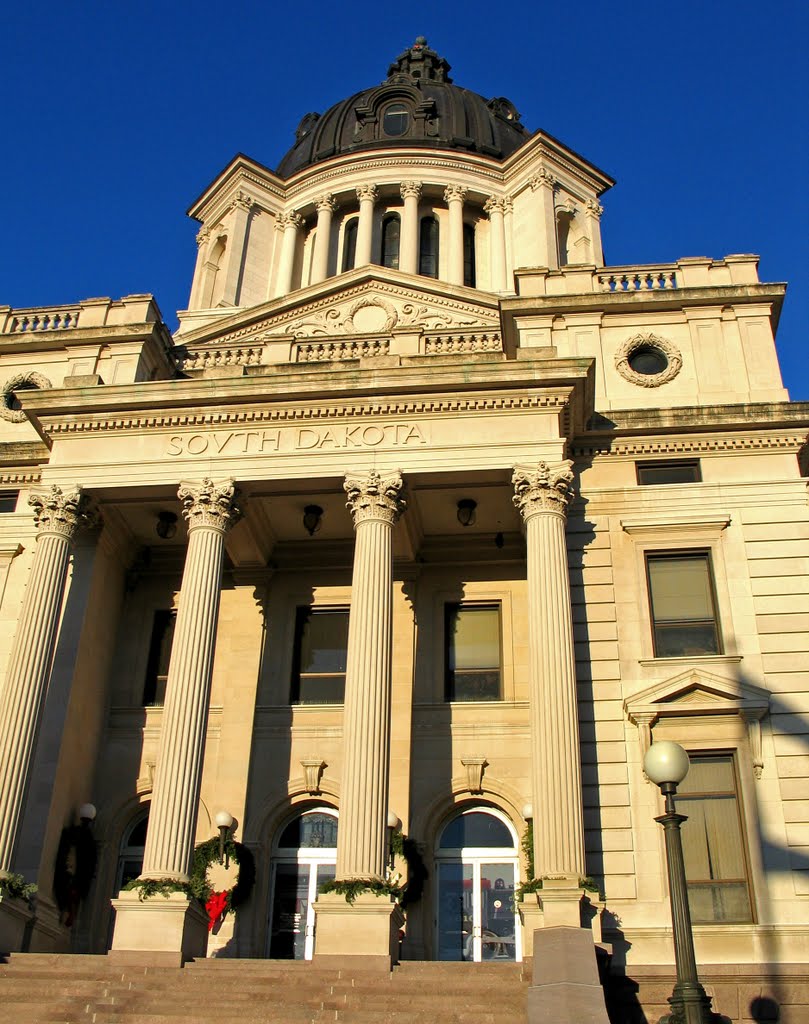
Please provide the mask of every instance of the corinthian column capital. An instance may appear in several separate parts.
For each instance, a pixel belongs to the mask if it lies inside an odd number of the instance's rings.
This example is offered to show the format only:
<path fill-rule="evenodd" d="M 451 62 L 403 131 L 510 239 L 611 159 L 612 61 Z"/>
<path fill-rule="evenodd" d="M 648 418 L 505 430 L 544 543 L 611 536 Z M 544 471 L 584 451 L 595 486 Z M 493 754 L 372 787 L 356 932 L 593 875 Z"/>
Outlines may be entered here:
<path fill-rule="evenodd" d="M 365 521 L 376 520 L 394 524 L 406 509 L 406 501 L 401 495 L 403 484 L 401 474 L 397 471 L 383 479 L 374 469 L 365 477 L 345 477 L 344 488 L 348 498 L 346 505 L 352 515 L 355 526 Z"/>
<path fill-rule="evenodd" d="M 448 203 L 455 201 L 463 202 L 467 193 L 467 188 L 460 185 L 447 185 L 444 191 L 444 200 Z"/>
<path fill-rule="evenodd" d="M 515 491 L 513 501 L 525 521 L 539 512 L 554 512 L 564 517 L 569 503 L 573 496 L 572 484 L 574 479 L 571 460 L 566 460 L 553 467 L 542 461 L 535 470 L 516 466 L 511 480 Z"/>
<path fill-rule="evenodd" d="M 28 501 L 34 510 L 34 517 L 38 534 L 58 534 L 71 541 L 78 530 L 96 525 L 98 518 L 97 513 L 89 507 L 89 502 L 78 487 L 66 492 L 54 485 L 46 494 L 30 494 Z"/>
<path fill-rule="evenodd" d="M 320 196 L 315 199 L 315 205 L 318 212 L 325 211 L 330 213 L 335 211 L 337 205 L 334 195 L 326 193 Z"/>
<path fill-rule="evenodd" d="M 359 201 L 368 200 L 375 203 L 378 197 L 378 191 L 375 185 L 371 184 L 357 186 L 356 191 L 357 197 Z"/>
<path fill-rule="evenodd" d="M 422 192 L 422 183 L 415 181 L 403 181 L 400 185 L 400 195 L 403 200 L 412 197 L 420 199 Z"/>
<path fill-rule="evenodd" d="M 189 530 L 200 527 L 213 528 L 224 533 L 237 522 L 241 515 L 241 509 L 237 506 L 236 501 L 238 495 L 232 479 L 216 484 L 210 478 L 205 478 L 200 485 L 186 484 L 181 485 L 178 491 L 178 496 L 183 504 L 182 513 L 188 524 Z"/>
<path fill-rule="evenodd" d="M 210 229 L 204 225 L 196 234 L 196 242 L 198 247 L 202 247 L 210 239 Z"/>
<path fill-rule="evenodd" d="M 501 197 L 490 196 L 486 201 L 484 205 L 484 211 L 491 217 L 492 213 L 495 212 L 503 214 L 505 210 L 505 202 Z"/>
<path fill-rule="evenodd" d="M 246 193 L 240 190 L 239 189 L 231 202 L 231 208 L 238 208 L 247 211 L 253 206 L 253 199 Z"/>
<path fill-rule="evenodd" d="M 588 214 L 599 220 L 605 209 L 596 200 L 588 199 L 586 203 L 586 210 Z"/>
<path fill-rule="evenodd" d="M 539 188 L 544 186 L 553 189 L 556 183 L 556 179 L 550 170 L 544 167 L 540 167 L 535 175 L 529 181 L 530 187 L 535 191 Z"/>

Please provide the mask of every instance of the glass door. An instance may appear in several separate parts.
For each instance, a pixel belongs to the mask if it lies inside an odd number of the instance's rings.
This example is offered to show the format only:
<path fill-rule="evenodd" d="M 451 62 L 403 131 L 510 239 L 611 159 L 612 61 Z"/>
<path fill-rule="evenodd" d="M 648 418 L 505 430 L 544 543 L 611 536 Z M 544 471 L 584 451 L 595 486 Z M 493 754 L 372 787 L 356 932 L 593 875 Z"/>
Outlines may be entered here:
<path fill-rule="evenodd" d="M 436 957 L 440 960 L 458 960 L 478 962 L 485 960 L 510 961 L 521 959 L 520 933 L 516 925 L 514 894 L 518 879 L 518 863 L 515 838 L 509 825 L 497 813 L 475 809 L 463 813 L 449 823 L 442 832 L 436 853 L 437 881 L 436 940 Z"/>

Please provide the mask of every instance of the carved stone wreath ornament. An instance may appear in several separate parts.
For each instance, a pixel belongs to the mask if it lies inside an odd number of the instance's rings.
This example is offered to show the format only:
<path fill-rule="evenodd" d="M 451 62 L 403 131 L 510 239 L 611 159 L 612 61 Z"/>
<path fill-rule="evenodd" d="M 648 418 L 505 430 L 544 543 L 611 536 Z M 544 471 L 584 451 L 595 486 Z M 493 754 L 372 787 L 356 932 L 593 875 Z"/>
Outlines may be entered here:
<path fill-rule="evenodd" d="M 618 350 L 615 357 L 615 365 L 619 374 L 630 383 L 647 388 L 655 388 L 667 383 L 676 377 L 681 370 L 683 361 L 681 352 L 673 343 L 653 333 L 649 332 L 638 334 L 627 340 Z M 639 373 L 630 366 L 630 359 L 639 349 L 644 349 L 656 351 L 665 357 L 667 365 L 661 372 L 650 374 Z"/>
<path fill-rule="evenodd" d="M 33 371 L 15 375 L 4 383 L 0 392 L 0 418 L 16 423 L 25 421 L 26 415 L 23 410 L 13 408 L 14 390 L 47 389 L 52 387 L 51 381 L 43 375 Z"/>

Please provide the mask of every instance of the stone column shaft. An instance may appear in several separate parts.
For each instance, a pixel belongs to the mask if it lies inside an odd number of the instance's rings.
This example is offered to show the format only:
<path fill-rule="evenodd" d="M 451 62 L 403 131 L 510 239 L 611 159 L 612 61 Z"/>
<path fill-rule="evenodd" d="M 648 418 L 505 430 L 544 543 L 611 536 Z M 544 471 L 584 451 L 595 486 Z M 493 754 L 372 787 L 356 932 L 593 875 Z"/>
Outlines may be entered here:
<path fill-rule="evenodd" d="M 420 182 L 407 181 L 401 183 L 400 192 L 404 202 L 400 254 L 400 269 L 404 272 L 412 274 L 418 274 L 419 236 L 419 225 L 418 210 L 422 187 Z"/>
<path fill-rule="evenodd" d="M 231 481 L 217 486 L 205 479 L 199 488 L 182 486 L 179 493 L 189 525 L 189 540 L 167 682 L 153 796 L 141 877 L 188 880 L 196 828 L 220 592 L 225 533 L 239 515 L 234 504 L 235 492 Z"/>
<path fill-rule="evenodd" d="M 65 587 L 71 544 L 77 530 L 91 521 L 84 510 L 80 490 L 64 493 L 54 486 L 49 494 L 31 495 L 28 502 L 34 506 L 39 532 L 31 570 L 11 651 L 8 671 L 0 700 L 0 873 L 13 871 L 13 859 L 23 814 L 27 787 L 52 663 Z"/>
<path fill-rule="evenodd" d="M 551 173 L 546 168 L 541 168 L 539 173 L 531 179 L 530 184 L 536 198 L 536 229 L 534 237 L 537 244 L 536 257 L 538 265 L 558 270 L 559 262 L 556 235 L 556 217 L 554 205 L 554 193 L 555 181 Z"/>
<path fill-rule="evenodd" d="M 332 219 L 335 208 L 335 202 L 332 195 L 323 195 L 316 200 L 317 216 L 317 223 L 312 264 L 311 283 L 318 283 L 326 279 L 328 275 L 328 263 L 330 248 Z"/>
<path fill-rule="evenodd" d="M 591 262 L 597 267 L 603 267 L 604 263 L 601 235 L 600 220 L 604 209 L 596 200 L 588 199 L 585 208 L 586 220 L 590 242 L 590 250 L 589 257 Z"/>
<path fill-rule="evenodd" d="M 506 252 L 504 214 L 505 206 L 503 200 L 492 197 L 485 203 L 485 210 L 489 214 L 491 231 L 491 260 L 492 286 L 493 290 L 501 292 L 506 291 Z"/>
<path fill-rule="evenodd" d="M 463 234 L 463 203 L 467 190 L 462 186 L 447 186 L 444 193 L 444 197 L 449 209 L 449 240 L 448 263 L 448 281 L 452 284 L 464 285 Z"/>
<path fill-rule="evenodd" d="M 345 486 L 355 523 L 356 534 L 348 644 L 344 720 L 344 763 L 336 871 L 338 879 L 385 877 L 386 839 L 389 768 L 392 619 L 392 528 L 405 506 L 400 496 L 402 478 L 397 474 L 384 479 L 374 472 L 361 479 L 346 479 Z"/>
<path fill-rule="evenodd" d="M 535 873 L 537 877 L 560 876 L 579 878 L 585 874 L 580 756 L 575 662 L 565 533 L 566 511 L 572 479 L 569 462 L 552 470 L 542 462 L 536 471 L 517 469 L 514 475 L 515 501 L 526 521 L 529 619 L 529 653 L 531 674 L 530 709 L 532 741 Z"/>
<path fill-rule="evenodd" d="M 203 225 L 197 233 L 196 238 L 198 249 L 191 293 L 189 300 L 189 309 L 193 310 L 201 307 L 202 296 L 206 271 L 207 255 L 210 239 L 210 230 Z"/>
<path fill-rule="evenodd" d="M 378 192 L 374 185 L 357 187 L 356 191 L 359 201 L 359 218 L 358 223 L 354 267 L 369 265 L 372 260 L 373 214 Z"/>
<path fill-rule="evenodd" d="M 279 222 L 283 228 L 283 235 L 279 266 L 276 282 L 275 295 L 280 296 L 288 294 L 292 289 L 292 279 L 297 245 L 298 233 L 303 225 L 303 219 L 300 214 L 293 212 L 279 218 Z"/>
<path fill-rule="evenodd" d="M 222 296 L 223 300 L 234 305 L 239 302 L 244 254 L 247 238 L 250 212 L 253 202 L 246 194 L 239 192 L 232 202 L 231 217 L 228 233 L 228 241 L 225 254 L 225 266 L 223 270 L 225 277 Z"/>

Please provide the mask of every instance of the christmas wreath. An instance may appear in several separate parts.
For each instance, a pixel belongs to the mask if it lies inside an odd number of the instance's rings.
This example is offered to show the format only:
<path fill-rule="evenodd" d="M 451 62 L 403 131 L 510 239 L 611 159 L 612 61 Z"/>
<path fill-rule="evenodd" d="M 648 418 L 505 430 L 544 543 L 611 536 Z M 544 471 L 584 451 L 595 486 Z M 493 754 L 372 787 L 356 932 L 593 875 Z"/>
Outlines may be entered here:
<path fill-rule="evenodd" d="M 237 908 L 248 900 L 254 886 L 256 873 L 253 855 L 247 847 L 229 837 L 224 844 L 225 860 L 238 866 L 238 876 L 235 884 L 230 889 L 215 891 L 209 880 L 208 875 L 211 866 L 220 862 L 220 837 L 214 837 L 198 845 L 195 849 L 189 886 L 196 897 L 205 905 L 209 920 L 209 931 L 226 915 L 229 910 Z"/>

